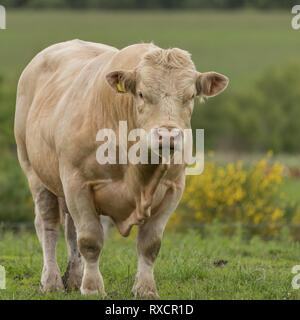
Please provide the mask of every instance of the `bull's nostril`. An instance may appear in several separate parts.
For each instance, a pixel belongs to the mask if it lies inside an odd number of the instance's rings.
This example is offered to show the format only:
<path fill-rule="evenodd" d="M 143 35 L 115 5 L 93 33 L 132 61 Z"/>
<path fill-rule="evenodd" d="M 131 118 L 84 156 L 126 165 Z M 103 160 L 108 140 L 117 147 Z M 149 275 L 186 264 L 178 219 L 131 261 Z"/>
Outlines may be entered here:
<path fill-rule="evenodd" d="M 167 134 L 174 133 L 172 134 L 176 135 L 180 134 L 181 130 L 179 128 L 173 127 L 159 127 L 161 128 L 157 128 L 157 133 L 162 134 Z"/>
<path fill-rule="evenodd" d="M 183 132 L 179 128 L 172 126 L 165 126 L 163 127 L 159 127 L 155 129 L 154 134 L 156 141 L 158 141 L 158 145 L 160 150 L 164 148 L 164 147 L 168 147 L 171 151 L 175 150 L 181 144 L 180 140 L 183 136 Z"/>

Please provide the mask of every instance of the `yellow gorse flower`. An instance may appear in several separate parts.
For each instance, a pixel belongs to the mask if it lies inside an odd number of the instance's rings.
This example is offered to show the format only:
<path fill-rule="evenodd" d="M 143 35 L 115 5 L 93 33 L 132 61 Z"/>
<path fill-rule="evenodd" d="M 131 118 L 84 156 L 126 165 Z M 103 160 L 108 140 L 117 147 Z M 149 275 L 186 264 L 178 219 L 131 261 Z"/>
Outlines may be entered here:
<path fill-rule="evenodd" d="M 230 222 L 241 222 L 247 224 L 259 225 L 260 224 L 266 226 L 262 229 L 265 234 L 271 235 L 276 233 L 276 226 L 284 222 L 284 210 L 276 205 L 274 199 L 277 195 L 278 189 L 282 181 L 284 166 L 278 163 L 272 165 L 268 165 L 268 161 L 273 154 L 269 151 L 266 158 L 260 160 L 249 167 L 244 166 L 243 162 L 231 163 L 225 166 L 216 165 L 213 161 L 206 162 L 204 172 L 199 176 L 188 176 L 186 180 L 186 188 L 179 207 L 171 219 L 169 226 L 179 225 L 183 222 L 211 222 L 217 217 L 219 221 Z"/>

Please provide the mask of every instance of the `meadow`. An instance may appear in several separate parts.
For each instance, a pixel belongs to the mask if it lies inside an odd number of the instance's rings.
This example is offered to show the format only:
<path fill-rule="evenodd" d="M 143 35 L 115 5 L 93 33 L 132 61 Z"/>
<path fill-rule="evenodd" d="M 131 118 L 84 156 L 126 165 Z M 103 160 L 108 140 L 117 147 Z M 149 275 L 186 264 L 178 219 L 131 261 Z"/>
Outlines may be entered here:
<path fill-rule="evenodd" d="M 300 299 L 300 291 L 292 288 L 291 282 L 294 276 L 291 271 L 293 266 L 299 264 L 300 256 L 300 243 L 292 242 L 283 231 L 279 239 L 266 242 L 254 236 L 250 241 L 243 240 L 242 233 L 238 232 L 230 238 L 221 236 L 218 225 L 214 225 L 206 229 L 204 233 L 192 231 L 185 233 L 165 232 L 162 247 L 155 266 L 155 275 L 159 293 L 161 299 L 223 299 L 227 300 L 240 299 Z M 67 293 L 63 291 L 45 294 L 41 293 L 39 284 L 42 267 L 42 251 L 35 234 L 23 231 L 16 234 L 9 232 L 0 232 L 0 264 L 5 266 L 7 274 L 6 290 L 0 290 L 0 299 L 20 299 L 24 300 L 33 299 L 100 299 L 96 296 L 84 297 L 78 292 Z M 109 299 L 132 299 L 131 290 L 134 280 L 137 263 L 134 235 L 128 239 L 124 239 L 114 233 L 106 240 L 100 260 L 100 267 Z M 62 234 L 58 244 L 57 256 L 60 268 L 64 273 L 67 263 L 67 254 Z"/>
<path fill-rule="evenodd" d="M 192 125 L 197 128 L 205 128 L 205 153 L 209 154 L 216 144 L 211 138 L 214 134 L 219 146 L 223 144 L 222 129 L 227 134 L 227 125 L 240 128 L 241 133 L 258 138 L 266 136 L 279 140 L 286 127 L 279 126 L 279 120 L 292 128 L 289 121 L 295 120 L 292 125 L 298 129 L 299 73 L 288 71 L 284 76 L 277 78 L 265 72 L 270 66 L 285 69 L 286 63 L 299 63 L 299 33 L 291 29 L 291 13 L 282 11 L 145 11 L 61 11 L 7 10 L 7 30 L 0 32 L 0 146 L 1 152 L 0 173 L 0 262 L 7 270 L 7 290 L 0 290 L 0 299 L 97 299 L 97 297 L 82 297 L 78 292 L 41 294 L 39 284 L 42 267 L 42 251 L 33 229 L 33 205 L 28 187 L 17 161 L 13 133 L 15 94 L 19 76 L 34 55 L 51 44 L 77 38 L 88 41 L 100 42 L 121 48 L 134 43 L 152 41 L 163 48 L 178 47 L 189 51 L 199 71 L 217 71 L 230 77 L 230 85 L 223 95 L 202 105 L 196 104 Z M 224 149 L 213 157 L 205 175 L 194 181 L 183 202 L 189 209 L 183 206 L 174 217 L 184 209 L 182 225 L 185 220 L 195 227 L 198 222 L 205 225 L 188 231 L 171 227 L 177 224 L 171 221 L 165 236 L 155 271 L 159 292 L 162 299 L 300 299 L 300 291 L 291 289 L 292 267 L 300 262 L 300 245 L 291 234 L 289 227 L 292 221 L 300 223 L 300 181 L 298 177 L 299 166 L 298 136 L 293 135 L 295 141 L 294 154 L 284 154 L 282 150 L 269 159 L 272 165 L 278 162 L 286 167 L 274 176 L 274 181 L 268 180 L 269 166 L 258 171 L 251 171 L 254 162 L 262 159 L 270 148 L 266 142 L 261 150 L 242 153 Z M 133 284 L 137 261 L 133 236 L 126 240 L 113 233 L 106 241 L 100 264 L 109 299 L 131 299 L 130 291 Z M 242 229 L 236 228 L 227 234 L 219 224 L 206 225 L 217 210 L 204 198 L 200 198 L 202 187 L 208 181 L 208 190 L 214 199 L 217 193 L 224 212 L 235 213 L 235 223 L 240 216 L 239 206 L 252 203 L 256 206 L 256 214 L 265 213 L 263 222 L 268 223 L 267 211 L 260 210 L 257 203 L 267 197 L 273 211 L 268 213 L 271 217 L 280 210 L 284 216 L 276 217 L 276 237 L 273 233 L 266 242 L 257 234 L 246 235 Z M 217 186 L 215 178 L 220 170 L 231 176 L 231 163 L 238 167 L 238 162 L 243 162 L 247 183 L 239 181 L 241 172 L 236 170 L 234 176 L 237 189 L 242 188 L 247 201 L 225 204 L 230 200 L 234 190 L 225 197 L 224 190 L 229 190 L 224 178 Z M 285 111 L 292 101 L 295 112 L 278 113 L 276 118 L 269 118 L 269 126 L 261 133 L 252 123 L 261 120 L 274 105 Z M 62 233 L 58 245 L 57 256 L 62 273 L 66 268 L 66 251 Z M 11 223 L 19 225 L 17 233 L 1 226 L 2 221 L 6 225 Z M 258 87 L 272 79 L 271 88 L 263 87 L 261 91 L 251 86 L 254 81 Z M 244 222 L 256 223 L 256 216 L 252 215 L 249 221 L 245 209 Z M 259 187 L 266 184 L 269 191 L 259 192 Z M 32 227 L 24 231 L 19 226 L 24 223 Z M 204 207 L 206 211 L 199 214 L 198 206 Z M 252 114 L 256 102 L 261 103 Z M 192 197 L 199 202 L 189 204 Z M 267 94 L 262 98 L 264 89 Z"/>

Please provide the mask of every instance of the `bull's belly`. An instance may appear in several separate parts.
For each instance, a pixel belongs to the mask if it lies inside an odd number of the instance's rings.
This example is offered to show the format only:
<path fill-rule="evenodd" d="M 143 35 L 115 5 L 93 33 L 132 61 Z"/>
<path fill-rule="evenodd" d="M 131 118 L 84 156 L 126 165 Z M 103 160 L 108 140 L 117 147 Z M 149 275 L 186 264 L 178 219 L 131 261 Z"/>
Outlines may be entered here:
<path fill-rule="evenodd" d="M 94 194 L 95 204 L 98 211 L 101 214 L 110 216 L 115 222 L 120 222 L 125 220 L 136 210 L 136 205 L 134 195 L 132 195 L 128 192 L 128 188 L 124 182 L 111 182 L 104 186 L 100 187 L 96 189 Z M 154 195 L 151 207 L 151 215 L 156 213 L 166 194 L 167 188 L 164 184 L 158 185 L 158 187 Z"/>

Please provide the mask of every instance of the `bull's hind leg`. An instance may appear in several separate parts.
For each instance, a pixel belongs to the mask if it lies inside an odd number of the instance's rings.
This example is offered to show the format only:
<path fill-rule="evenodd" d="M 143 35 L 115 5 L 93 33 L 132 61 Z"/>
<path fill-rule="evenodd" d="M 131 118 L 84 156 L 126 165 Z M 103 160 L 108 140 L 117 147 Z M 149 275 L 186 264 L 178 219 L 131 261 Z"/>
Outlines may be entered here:
<path fill-rule="evenodd" d="M 76 289 L 74 290 L 79 290 L 81 285 L 82 279 L 82 267 L 81 256 L 77 244 L 77 235 L 73 220 L 68 212 L 66 212 L 65 217 L 65 236 L 67 244 L 68 252 L 68 265 L 65 273 L 63 277 L 63 281 L 66 289 L 69 290 Z"/>
<path fill-rule="evenodd" d="M 45 188 L 43 184 L 32 168 L 28 158 L 26 147 L 24 143 L 24 137 L 16 132 L 16 136 L 18 156 L 22 169 L 27 177 L 35 205 L 35 226 L 38 238 L 41 244 L 43 251 L 43 257 L 44 263 L 41 280 L 42 287 L 43 291 L 58 290 L 63 289 L 63 285 L 60 271 L 56 259 L 56 247 L 60 223 L 59 218 L 59 207 L 57 198 L 55 195 Z"/>
<path fill-rule="evenodd" d="M 59 218 L 59 210 L 57 197 L 48 190 L 41 184 L 36 181 L 34 184 L 32 180 L 30 182 L 35 204 L 35 211 L 36 215 L 35 220 L 35 225 L 38 237 L 41 243 L 43 250 L 43 255 L 44 263 L 41 280 L 42 288 L 43 292 L 63 289 L 63 285 L 60 271 L 56 259 L 56 247 L 60 223 Z"/>

